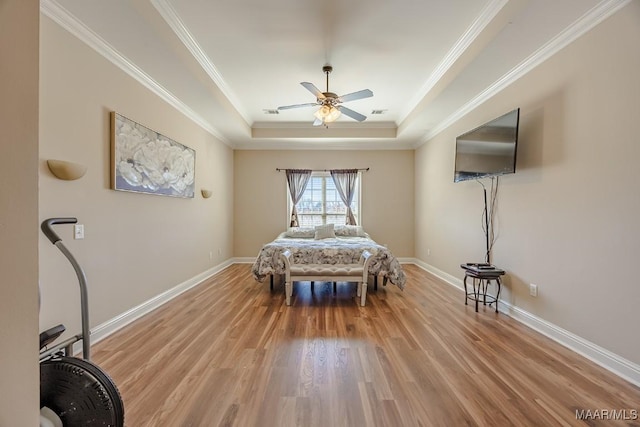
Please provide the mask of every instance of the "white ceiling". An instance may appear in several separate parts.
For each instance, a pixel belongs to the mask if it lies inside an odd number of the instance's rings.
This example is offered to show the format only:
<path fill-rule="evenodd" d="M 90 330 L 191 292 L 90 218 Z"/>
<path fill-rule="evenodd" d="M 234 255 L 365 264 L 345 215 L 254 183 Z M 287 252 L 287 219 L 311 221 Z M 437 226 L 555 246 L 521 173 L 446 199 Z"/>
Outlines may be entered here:
<path fill-rule="evenodd" d="M 42 11 L 227 144 L 237 149 L 304 148 L 363 148 L 390 149 L 415 148 L 624 5 L 626 0 L 218 0 L 111 0 L 107 2 L 80 0 L 41 0 Z M 312 126 L 314 107 L 281 111 L 276 116 L 263 112 L 284 105 L 314 102 L 316 98 L 299 84 L 309 80 L 324 92 L 326 81 L 321 67 L 327 63 L 333 66 L 328 89 L 340 95 L 368 88 L 374 92 L 374 97 L 350 102 L 344 105 L 367 116 L 361 124 L 344 115 L 328 128 Z M 384 114 L 372 115 L 372 110 L 384 110 Z"/>

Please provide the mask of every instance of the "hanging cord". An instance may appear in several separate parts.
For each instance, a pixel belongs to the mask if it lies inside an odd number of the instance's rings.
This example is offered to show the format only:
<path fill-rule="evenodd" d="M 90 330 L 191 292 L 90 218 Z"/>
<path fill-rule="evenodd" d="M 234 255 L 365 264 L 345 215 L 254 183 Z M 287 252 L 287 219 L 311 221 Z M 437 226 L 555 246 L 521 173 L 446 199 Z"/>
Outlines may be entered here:
<path fill-rule="evenodd" d="M 495 176 L 495 182 L 492 176 L 490 197 L 489 218 L 490 229 L 489 238 L 489 253 L 491 253 L 494 245 L 498 237 L 498 233 L 495 231 L 500 228 L 497 225 L 497 202 L 499 183 L 499 177 Z"/>
<path fill-rule="evenodd" d="M 489 193 L 489 202 L 487 202 L 487 198 L 486 196 L 487 190 L 484 184 L 478 179 L 476 180 L 483 188 L 485 200 L 484 206 L 481 218 L 482 226 L 486 241 L 485 263 L 491 263 L 491 257 L 492 249 L 497 239 L 497 235 L 495 231 L 497 222 L 496 217 L 497 201 L 499 181 L 499 177 L 491 177 L 491 185 Z"/>
<path fill-rule="evenodd" d="M 484 203 L 483 208 L 481 219 L 483 233 L 485 237 L 486 248 L 485 257 L 485 262 L 490 264 L 490 254 L 489 231 L 489 225 L 490 227 L 488 214 L 487 193 L 486 188 L 482 182 L 478 179 L 475 180 L 482 186 L 483 190 Z"/>

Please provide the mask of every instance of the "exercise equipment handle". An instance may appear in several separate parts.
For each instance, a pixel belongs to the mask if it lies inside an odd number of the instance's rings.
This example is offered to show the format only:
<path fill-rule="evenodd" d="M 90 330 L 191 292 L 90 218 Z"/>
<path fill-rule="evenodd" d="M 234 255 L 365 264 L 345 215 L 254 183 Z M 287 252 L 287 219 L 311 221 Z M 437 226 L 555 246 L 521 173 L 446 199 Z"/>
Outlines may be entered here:
<path fill-rule="evenodd" d="M 80 292 L 81 314 L 82 334 L 81 334 L 83 349 L 83 358 L 90 362 L 90 334 L 89 321 L 88 298 L 87 282 L 85 274 L 81 267 L 75 258 L 63 243 L 61 238 L 54 232 L 51 226 L 57 224 L 73 224 L 77 223 L 77 218 L 69 217 L 67 218 L 51 218 L 43 221 L 41 225 L 41 229 L 50 241 L 59 249 L 72 265 L 75 271 L 79 282 Z"/>
<path fill-rule="evenodd" d="M 77 218 L 68 217 L 66 218 L 50 218 L 42 222 L 41 227 L 42 231 L 51 242 L 55 245 L 55 244 L 62 239 L 55 233 L 51 225 L 60 224 L 77 224 Z"/>

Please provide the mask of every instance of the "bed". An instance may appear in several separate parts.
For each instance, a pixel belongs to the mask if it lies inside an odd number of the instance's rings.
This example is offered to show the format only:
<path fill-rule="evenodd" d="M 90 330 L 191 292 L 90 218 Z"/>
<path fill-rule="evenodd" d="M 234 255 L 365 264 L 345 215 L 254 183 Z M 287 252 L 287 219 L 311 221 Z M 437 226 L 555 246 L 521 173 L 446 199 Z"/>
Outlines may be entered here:
<path fill-rule="evenodd" d="M 285 274 L 285 267 L 280 255 L 286 250 L 291 250 L 294 263 L 299 264 L 357 264 L 364 250 L 371 252 L 372 259 L 369 265 L 369 274 L 374 276 L 377 280 L 378 276 L 404 290 L 406 277 L 400 263 L 388 248 L 373 241 L 367 233 L 359 226 L 335 226 L 333 234 L 318 234 L 318 228 L 292 228 L 282 233 L 274 240 L 264 245 L 260 251 L 252 268 L 253 277 L 259 282 L 263 282 L 267 276 L 281 275 Z"/>

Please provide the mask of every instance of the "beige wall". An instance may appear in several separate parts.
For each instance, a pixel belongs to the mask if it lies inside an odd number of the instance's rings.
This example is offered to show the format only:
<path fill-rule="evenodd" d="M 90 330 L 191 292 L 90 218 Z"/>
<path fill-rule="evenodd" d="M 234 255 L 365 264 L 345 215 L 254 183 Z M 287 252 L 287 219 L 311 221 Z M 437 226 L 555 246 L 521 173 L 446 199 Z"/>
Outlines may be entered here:
<path fill-rule="evenodd" d="M 0 233 L 2 240 L 0 254 L 0 426 L 38 426 L 39 392 L 38 350 L 36 342 L 38 331 L 37 287 L 38 277 L 38 249 L 37 242 L 38 200 L 37 163 L 38 141 L 38 65 L 39 1 L 5 0 L 0 3 L 0 90 L 2 101 L 0 105 Z"/>
<path fill-rule="evenodd" d="M 416 258 L 461 279 L 460 262 L 483 260 L 484 239 L 481 227 L 482 189 L 475 181 L 453 184 L 454 137 L 516 107 L 521 107 L 520 142 L 518 152 L 517 173 L 501 178 L 498 213 L 499 236 L 494 250 L 494 263 L 508 271 L 506 298 L 510 303 L 636 363 L 640 363 L 640 343 L 634 330 L 637 323 L 640 293 L 635 270 L 640 249 L 640 170 L 636 162 L 640 154 L 640 49 L 636 46 L 640 36 L 640 2 L 633 2 L 416 151 Z M 539 296 L 535 299 L 528 294 L 529 282 L 539 285 Z"/>
<path fill-rule="evenodd" d="M 638 184 L 640 173 L 634 163 L 639 154 L 639 100 L 629 94 L 639 93 L 640 54 L 633 42 L 639 39 L 640 4 L 632 1 L 626 8 L 416 151 L 232 151 L 45 17 L 41 25 L 40 117 L 38 121 L 38 1 L 6 0 L 0 3 L 0 86 L 5 100 L 0 117 L 3 131 L 0 206 L 0 228 L 3 237 L 0 311 L 2 347 L 0 369 L 0 425 L 37 425 L 38 377 L 35 336 L 40 329 L 62 321 L 74 332 L 79 330 L 77 282 L 69 264 L 36 228 L 42 219 L 54 216 L 77 216 L 86 228 L 86 240 L 73 241 L 70 226 L 60 227 L 59 233 L 85 269 L 90 285 L 91 323 L 94 327 L 234 256 L 254 257 L 263 243 L 269 241 L 287 226 L 285 177 L 275 167 L 371 167 L 363 176 L 363 225 L 379 243 L 386 243 L 399 257 L 415 257 L 460 278 L 460 262 L 481 259 L 484 245 L 481 227 L 482 192 L 475 182 L 452 184 L 454 137 L 519 105 L 522 111 L 518 174 L 503 178 L 499 204 L 499 238 L 495 248 L 495 262 L 508 271 L 506 298 L 511 303 L 640 364 L 640 345 L 632 334 L 640 292 L 631 275 L 640 240 Z M 108 113 L 113 109 L 197 150 L 197 188 L 206 187 L 214 191 L 212 199 L 180 199 L 116 192 L 109 189 Z M 49 157 L 85 163 L 90 169 L 83 179 L 67 183 L 54 179 L 44 164 Z M 38 325 L 36 284 L 40 275 L 44 303 Z M 527 288 L 532 281 L 540 286 L 538 299 L 527 296 Z"/>
<path fill-rule="evenodd" d="M 72 225 L 56 227 L 64 242 L 85 270 L 89 285 L 90 323 L 93 328 L 233 257 L 233 151 L 213 137 L 51 20 L 43 16 L 41 29 L 40 200 L 40 220 L 51 217 L 74 216 L 85 226 L 85 240 L 73 240 Z M 115 191 L 110 190 L 109 111 L 116 111 L 183 144 L 196 150 L 196 196 L 192 200 Z M 63 322 L 73 334 L 80 331 L 79 315 L 78 283 L 70 265 L 61 253 L 40 233 L 40 279 L 42 291 L 41 329 Z M 59 181 L 48 170 L 45 161 L 52 158 L 79 162 L 88 166 L 88 173 L 78 181 Z M 202 186 L 211 189 L 214 196 L 203 200 L 199 190 Z"/>
<path fill-rule="evenodd" d="M 255 257 L 263 244 L 272 240 L 288 226 L 286 177 L 283 172 L 277 172 L 275 168 L 300 168 L 319 169 L 342 168 L 371 168 L 362 177 L 361 223 L 374 240 L 389 247 L 397 257 L 413 257 L 414 192 L 413 185 L 414 150 L 378 151 L 279 151 L 239 150 L 234 153 L 235 168 L 234 173 L 235 212 L 234 237 L 235 254 L 239 257 Z"/>

